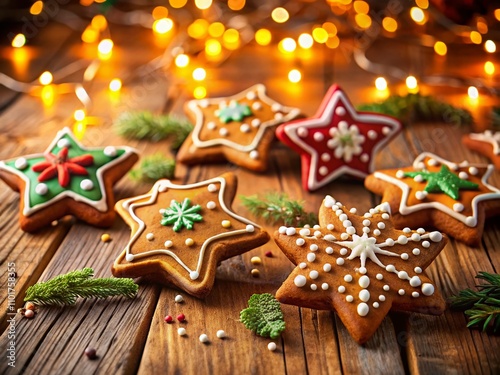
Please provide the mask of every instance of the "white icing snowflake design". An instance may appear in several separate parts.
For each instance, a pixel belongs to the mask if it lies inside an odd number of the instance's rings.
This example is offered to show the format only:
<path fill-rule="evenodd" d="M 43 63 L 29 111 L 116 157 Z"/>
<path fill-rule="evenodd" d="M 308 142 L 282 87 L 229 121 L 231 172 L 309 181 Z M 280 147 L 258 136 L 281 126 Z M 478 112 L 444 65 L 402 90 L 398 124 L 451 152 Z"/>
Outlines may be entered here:
<path fill-rule="evenodd" d="M 339 159 L 342 158 L 346 162 L 351 162 L 354 155 L 360 155 L 363 151 L 362 144 L 364 143 L 365 137 L 359 133 L 359 128 L 354 124 L 350 126 L 344 121 L 340 121 L 337 128 L 331 128 L 330 131 L 331 139 L 327 142 L 327 146 L 332 149 L 334 149 L 334 156 Z"/>

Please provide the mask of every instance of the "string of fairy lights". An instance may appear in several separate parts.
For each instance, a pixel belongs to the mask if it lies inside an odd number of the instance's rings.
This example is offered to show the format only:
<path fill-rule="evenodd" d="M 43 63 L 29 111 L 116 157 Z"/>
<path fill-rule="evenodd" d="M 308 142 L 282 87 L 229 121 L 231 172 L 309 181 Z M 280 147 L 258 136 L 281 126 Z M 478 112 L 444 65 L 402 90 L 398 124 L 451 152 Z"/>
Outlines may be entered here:
<path fill-rule="evenodd" d="M 125 12 L 108 0 L 80 0 L 80 4 L 69 6 L 51 17 L 53 21 L 68 25 L 80 32 L 82 44 L 96 51 L 91 59 L 76 61 L 56 71 L 44 71 L 35 82 L 28 83 L 19 81 L 0 72 L 0 83 L 14 91 L 40 96 L 45 105 L 52 105 L 54 89 L 61 93 L 74 93 L 83 106 L 73 112 L 76 125 L 99 124 L 99 119 L 88 115 L 93 102 L 84 85 L 93 80 L 102 63 L 113 58 L 114 41 L 111 36 L 114 23 L 151 29 L 155 43 L 163 48 L 163 54 L 128 73 L 126 78 L 130 79 L 145 70 L 160 70 L 174 80 L 179 72 L 191 80 L 193 97 L 200 99 L 209 95 L 204 82 L 207 78 L 207 68 L 222 66 L 233 53 L 251 43 L 268 48 L 274 48 L 284 56 L 293 56 L 315 48 L 340 49 L 345 41 L 361 35 L 371 42 L 381 38 L 397 39 L 399 30 L 404 30 L 406 36 L 411 31 L 422 48 L 432 48 L 437 58 L 445 58 L 451 45 L 458 43 L 482 47 L 489 58 L 483 64 L 483 79 L 473 78 L 477 85 L 469 85 L 466 78 L 468 98 L 478 100 L 481 89 L 496 95 L 500 91 L 491 83 L 497 69 L 494 56 L 497 46 L 500 8 L 485 16 L 475 16 L 470 26 L 456 25 L 430 6 L 429 0 L 416 0 L 409 6 L 394 7 L 394 2 L 388 1 L 382 9 L 376 1 L 374 5 L 364 0 L 329 0 L 317 2 L 301 1 L 265 1 L 258 6 L 245 0 L 194 0 L 194 4 L 185 0 L 170 0 L 163 5 L 151 6 L 151 2 L 131 1 Z M 371 44 L 357 45 L 351 52 L 355 61 L 362 69 L 374 73 L 374 85 L 381 97 L 389 95 L 388 77 L 405 83 L 408 93 L 418 92 L 420 83 L 432 84 L 432 80 L 410 74 L 402 67 L 386 67 L 369 60 L 365 54 Z M 24 34 L 19 33 L 11 38 L 12 60 L 27 59 L 22 52 L 30 42 Z M 296 85 L 306 78 L 299 67 L 293 65 L 283 78 Z M 42 0 L 37 0 L 30 6 L 29 13 L 33 18 L 44 14 L 46 5 Z M 109 94 L 119 93 L 124 85 L 124 77 L 115 77 L 109 80 Z M 82 82 L 73 83 L 65 82 L 65 78 L 79 70 L 84 70 Z M 440 35 L 446 38 L 430 34 L 433 29 L 445 30 Z"/>

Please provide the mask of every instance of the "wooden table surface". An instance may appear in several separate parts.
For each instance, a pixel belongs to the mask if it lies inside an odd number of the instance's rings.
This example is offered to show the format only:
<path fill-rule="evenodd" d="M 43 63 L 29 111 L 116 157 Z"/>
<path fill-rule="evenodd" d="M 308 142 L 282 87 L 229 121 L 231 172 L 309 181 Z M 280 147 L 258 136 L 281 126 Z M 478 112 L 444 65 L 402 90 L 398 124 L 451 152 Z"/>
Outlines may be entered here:
<path fill-rule="evenodd" d="M 276 342 L 278 349 L 273 353 L 266 348 L 270 340 L 254 335 L 239 322 L 239 314 L 252 294 L 276 291 L 293 267 L 272 241 L 261 247 L 223 262 L 219 268 L 213 292 L 203 301 L 182 293 L 185 303 L 175 304 L 174 298 L 178 291 L 156 285 L 141 284 L 136 299 L 81 300 L 72 308 L 43 307 L 32 321 L 15 314 L 16 368 L 8 367 L 5 353 L 9 341 L 7 328 L 7 263 L 14 263 L 17 274 L 15 289 L 16 307 L 21 307 L 26 288 L 35 283 L 75 269 L 91 266 L 99 277 L 111 276 L 110 266 L 128 242 L 130 230 L 119 217 L 107 231 L 72 220 L 64 220 L 33 235 L 22 232 L 18 225 L 19 196 L 2 183 L 0 187 L 0 313 L 2 325 L 0 372 L 7 374 L 175 374 L 339 374 L 383 374 L 500 373 L 500 338 L 467 328 L 464 313 L 448 310 L 440 317 L 415 314 L 390 313 L 370 341 L 361 347 L 353 341 L 335 313 L 282 305 L 287 328 Z M 128 141 L 117 136 L 112 127 L 113 122 L 123 111 L 140 110 L 183 115 L 182 105 L 191 97 L 195 84 L 181 72 L 157 70 L 143 76 L 133 75 L 137 68 L 161 54 L 163 49 L 154 45 L 151 30 L 113 26 L 115 47 L 112 58 L 102 63 L 95 78 L 85 85 L 94 103 L 89 114 L 98 117 L 101 125 L 87 127 L 82 142 L 90 146 L 127 144 L 139 149 L 142 157 L 159 151 L 172 157 L 168 142 Z M 220 67 L 207 67 L 206 87 L 209 96 L 234 94 L 256 83 L 266 83 L 270 96 L 287 105 L 300 107 L 308 116 L 314 114 L 327 88 L 334 83 L 341 85 L 355 104 L 376 100 L 372 74 L 362 71 L 345 51 L 315 47 L 308 56 L 285 57 L 272 48 L 250 44 L 231 55 Z M 328 194 L 363 211 L 380 202 L 380 198 L 368 192 L 359 181 L 341 179 L 313 193 L 306 193 L 300 185 L 300 157 L 276 142 L 271 154 L 271 169 L 258 175 L 229 164 L 177 167 L 175 183 L 192 183 L 232 170 L 239 179 L 238 196 L 267 191 L 282 191 L 297 199 L 304 199 L 308 211 L 317 211 L 324 196 Z M 72 113 L 82 105 L 73 93 L 56 94 L 52 104 L 44 104 L 39 96 L 15 93 L 0 86 L 0 160 L 44 150 L 61 127 L 73 125 Z M 446 298 L 476 283 L 474 277 L 479 271 L 496 272 L 500 271 L 500 221 L 496 218 L 487 222 L 481 247 L 473 248 L 452 240 L 427 270 Z M 0 71 L 24 82 L 35 81 L 44 70 L 54 71 L 76 60 L 89 58 L 89 46 L 81 44 L 80 33 L 54 22 L 44 27 L 25 49 L 29 60 L 24 64 L 14 63 L 13 49 L 5 44 L 0 49 Z M 378 155 L 376 166 L 382 168 L 405 166 L 422 151 L 430 151 L 455 161 L 487 162 L 485 158 L 464 148 L 459 139 L 472 128 L 439 123 L 410 123 L 396 139 Z M 484 53 L 471 53 L 468 45 L 451 49 L 445 59 L 437 59 L 431 50 L 398 40 L 381 39 L 375 42 L 368 52 L 370 58 L 398 66 L 419 75 L 444 72 L 459 75 L 481 67 L 485 59 Z M 117 199 L 145 193 L 151 185 L 134 182 L 125 176 L 115 187 Z M 426 90 L 449 102 L 468 107 L 464 88 L 436 88 Z M 488 127 L 485 112 L 498 101 L 483 94 L 480 103 L 472 109 L 478 127 Z M 175 316 L 182 311 L 186 316 L 187 338 L 176 335 L 179 324 L 166 324 L 162 319 L 168 314 Z M 115 77 L 122 77 L 124 84 L 120 97 L 111 99 L 106 85 Z M 287 82 L 285 72 L 297 65 L 301 67 L 303 79 L 298 86 Z M 259 278 L 252 278 L 250 258 L 257 255 L 263 259 Z M 232 208 L 238 213 L 254 219 L 236 197 Z M 91 361 L 82 354 L 88 346 L 96 348 L 99 359 Z M 64 81 L 81 82 L 83 73 L 80 69 Z M 199 342 L 198 338 L 204 332 L 211 338 L 208 345 Z M 224 329 L 228 337 L 221 341 L 215 335 L 218 329 Z M 490 181 L 500 187 L 500 173 L 496 171 Z M 104 244 L 100 239 L 102 233 L 110 233 L 112 241 Z M 266 229 L 271 233 L 277 228 L 266 224 Z M 273 253 L 272 259 L 263 256 L 268 250 Z M 393 93 L 402 86 L 392 85 Z"/>

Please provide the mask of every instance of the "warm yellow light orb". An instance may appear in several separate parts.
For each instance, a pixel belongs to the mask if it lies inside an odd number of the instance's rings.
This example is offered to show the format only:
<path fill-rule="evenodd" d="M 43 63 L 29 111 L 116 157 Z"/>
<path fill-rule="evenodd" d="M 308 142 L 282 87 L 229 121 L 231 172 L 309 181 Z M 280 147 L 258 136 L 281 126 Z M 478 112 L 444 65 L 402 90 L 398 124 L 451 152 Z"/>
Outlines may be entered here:
<path fill-rule="evenodd" d="M 371 25 L 372 23 L 372 21 L 371 17 L 367 14 L 359 13 L 355 15 L 355 21 L 358 26 L 363 29 L 368 29 Z"/>
<path fill-rule="evenodd" d="M 423 9 L 427 9 L 429 6 L 429 1 L 427 0 L 415 0 L 416 5 L 419 7 Z"/>
<path fill-rule="evenodd" d="M 153 18 L 156 20 L 168 17 L 168 10 L 166 7 L 162 6 L 157 6 L 153 9 L 152 14 Z"/>
<path fill-rule="evenodd" d="M 484 45 L 485 50 L 489 53 L 493 53 L 496 52 L 496 46 L 495 42 L 491 40 L 487 40 Z"/>
<path fill-rule="evenodd" d="M 201 68 L 195 68 L 192 74 L 193 79 L 197 81 L 203 81 L 206 77 L 206 73 L 205 69 Z"/>
<path fill-rule="evenodd" d="M 357 0 L 353 2 L 353 7 L 356 13 L 361 14 L 368 14 L 370 9 L 369 4 L 364 1 L 360 0 Z"/>
<path fill-rule="evenodd" d="M 323 44 L 327 41 L 329 36 L 327 31 L 321 27 L 317 27 L 313 29 L 312 34 L 313 37 L 316 42 L 319 43 Z"/>
<path fill-rule="evenodd" d="M 262 28 L 264 29 L 259 29 L 255 34 L 255 38 L 256 42 L 260 45 L 265 46 L 269 45 L 272 39 L 272 37 L 271 32 L 267 29 Z"/>
<path fill-rule="evenodd" d="M 447 53 L 447 47 L 445 43 L 441 41 L 437 41 L 434 45 L 434 50 L 436 53 L 437 54 L 441 56 L 445 56 Z"/>
<path fill-rule="evenodd" d="M 24 46 L 26 42 L 26 38 L 24 34 L 20 33 L 13 38 L 11 43 L 12 47 L 19 48 L 23 47 Z"/>
<path fill-rule="evenodd" d="M 37 15 L 41 13 L 43 9 L 44 3 L 43 5 L 43 1 L 39 1 L 41 0 L 34 2 L 30 8 L 30 13 L 33 15 Z"/>
<path fill-rule="evenodd" d="M 333 49 L 337 48 L 340 44 L 340 40 L 337 35 L 329 37 L 327 41 L 326 42 L 326 46 L 329 48 Z"/>
<path fill-rule="evenodd" d="M 485 73 L 489 75 L 493 75 L 495 72 L 495 65 L 490 61 L 486 61 L 484 65 L 484 69 Z"/>
<path fill-rule="evenodd" d="M 106 18 L 102 15 L 97 15 L 95 16 L 94 16 L 91 22 L 91 25 L 94 29 L 102 31 L 103 30 L 107 27 L 107 22 Z"/>
<path fill-rule="evenodd" d="M 193 95 L 195 99 L 202 99 L 206 97 L 207 93 L 207 92 L 206 88 L 202 86 L 197 86 L 193 91 Z"/>
<path fill-rule="evenodd" d="M 298 39 L 298 43 L 301 48 L 308 49 L 312 47 L 314 42 L 314 41 L 311 35 L 307 33 L 304 33 L 300 35 Z"/>
<path fill-rule="evenodd" d="M 289 81 L 293 83 L 297 83 L 301 81 L 302 76 L 300 71 L 296 69 L 291 69 L 293 70 L 289 71 L 288 76 Z"/>
<path fill-rule="evenodd" d="M 187 1 L 188 0 L 169 0 L 169 4 L 174 8 L 181 8 L 186 5 Z"/>
<path fill-rule="evenodd" d="M 238 11 L 244 8 L 246 1 L 247 0 L 228 0 L 228 6 L 231 10 L 236 11 Z"/>
<path fill-rule="evenodd" d="M 476 44 L 480 44 L 482 42 L 482 38 L 481 34 L 477 31 L 471 31 L 470 34 L 470 38 L 472 42 L 472 43 Z"/>
<path fill-rule="evenodd" d="M 396 31 L 398 27 L 398 23 L 397 22 L 394 18 L 390 17 L 384 17 L 382 21 L 382 25 L 385 30 L 389 32 L 394 32 Z"/>
<path fill-rule="evenodd" d="M 167 18 L 161 18 L 163 19 L 156 20 L 153 24 L 153 29 L 156 33 L 161 34 L 165 34 L 172 30 L 173 26 L 173 22 L 171 19 Z"/>
<path fill-rule="evenodd" d="M 189 25 L 189 26 L 187 31 L 189 36 L 195 39 L 200 39 L 204 38 L 207 34 L 207 32 L 209 25 L 208 21 L 204 19 L 198 19 Z"/>
<path fill-rule="evenodd" d="M 45 85 L 49 85 L 53 80 L 53 76 L 49 71 L 45 71 L 40 75 L 39 80 L 40 84 Z"/>
<path fill-rule="evenodd" d="M 494 15 L 497 20 L 500 21 L 500 8 L 494 10 Z"/>
<path fill-rule="evenodd" d="M 208 34 L 213 37 L 216 38 L 221 37 L 223 34 L 225 30 L 225 26 L 220 22 L 212 22 L 208 27 Z"/>
<path fill-rule="evenodd" d="M 413 90 L 417 88 L 418 84 L 417 79 L 413 76 L 408 76 L 406 79 L 406 85 L 408 89 Z"/>
<path fill-rule="evenodd" d="M 327 32 L 329 37 L 333 37 L 333 36 L 337 35 L 337 27 L 331 22 L 325 22 L 324 24 L 323 22 L 322 28 Z"/>
<path fill-rule="evenodd" d="M 228 44 L 234 44 L 239 43 L 240 36 L 238 31 L 236 29 L 230 28 L 226 30 L 223 35 L 223 41 Z"/>
<path fill-rule="evenodd" d="M 85 111 L 82 109 L 78 109 L 77 111 L 76 109 L 73 116 L 76 121 L 80 121 L 79 122 L 84 120 L 86 116 Z"/>
<path fill-rule="evenodd" d="M 182 68 L 188 66 L 190 59 L 188 58 L 190 57 L 185 54 L 180 54 L 176 56 L 175 61 L 175 65 L 178 67 Z"/>
<path fill-rule="evenodd" d="M 101 54 L 106 55 L 112 52 L 114 45 L 113 41 L 110 39 L 102 39 L 98 45 L 98 52 Z"/>
<path fill-rule="evenodd" d="M 470 99 L 478 99 L 479 95 L 478 89 L 476 87 L 472 86 L 471 85 L 468 89 L 468 95 Z"/>
<path fill-rule="evenodd" d="M 212 4 L 212 0 L 195 0 L 195 3 L 196 7 L 202 10 L 209 9 Z"/>
<path fill-rule="evenodd" d="M 210 56 L 215 56 L 219 55 L 222 51 L 222 47 L 219 41 L 215 39 L 208 39 L 205 43 L 205 53 Z"/>
<path fill-rule="evenodd" d="M 410 10 L 410 15 L 412 19 L 415 23 L 420 24 L 420 25 L 425 24 L 426 20 L 426 16 L 424 12 L 421 8 L 417 7 L 412 7 Z"/>
<path fill-rule="evenodd" d="M 88 26 L 82 34 L 81 38 L 83 42 L 88 43 L 93 43 L 97 41 L 99 37 L 99 31 L 95 29 L 90 26 Z"/>
<path fill-rule="evenodd" d="M 274 9 L 273 10 L 271 14 L 272 19 L 277 23 L 283 23 L 289 20 L 289 15 L 288 11 L 284 8 L 280 7 L 278 7 Z"/>
<path fill-rule="evenodd" d="M 109 90 L 113 92 L 117 92 L 121 90 L 122 84 L 121 80 L 117 78 L 116 78 L 112 80 L 111 81 L 109 85 Z"/>
<path fill-rule="evenodd" d="M 281 53 L 290 53 L 296 50 L 296 41 L 291 38 L 285 38 L 279 43 L 278 47 Z"/>
<path fill-rule="evenodd" d="M 377 77 L 375 81 L 375 87 L 380 91 L 386 90 L 388 85 L 386 79 L 383 77 Z"/>

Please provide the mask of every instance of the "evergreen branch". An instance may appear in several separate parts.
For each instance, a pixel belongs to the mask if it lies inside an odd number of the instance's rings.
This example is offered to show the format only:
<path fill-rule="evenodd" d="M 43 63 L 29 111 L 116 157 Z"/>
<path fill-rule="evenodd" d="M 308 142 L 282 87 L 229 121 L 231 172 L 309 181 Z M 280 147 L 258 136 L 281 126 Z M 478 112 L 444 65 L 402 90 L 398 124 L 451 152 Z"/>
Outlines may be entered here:
<path fill-rule="evenodd" d="M 240 198 L 244 206 L 256 217 L 261 217 L 271 224 L 278 222 L 281 222 L 285 225 L 289 226 L 302 227 L 305 225 L 314 225 L 318 223 L 318 220 L 316 214 L 305 212 L 302 201 L 290 200 L 286 194 L 282 193 L 269 192 L 263 195 L 264 196 L 254 195 L 248 197 L 240 196 Z"/>
<path fill-rule="evenodd" d="M 131 279 L 123 278 L 92 278 L 94 273 L 93 268 L 85 268 L 81 270 L 76 270 L 63 275 L 59 275 L 52 279 L 45 282 L 40 282 L 30 287 L 26 291 L 26 295 L 24 301 L 30 301 L 40 305 L 56 305 L 60 306 L 67 305 L 75 305 L 77 297 L 86 298 L 103 298 L 120 295 L 131 298 L 135 296 L 139 286 Z"/>
<path fill-rule="evenodd" d="M 139 167 L 129 172 L 131 178 L 136 181 L 154 182 L 162 178 L 172 179 L 175 175 L 175 168 L 176 164 L 174 159 L 168 158 L 159 153 L 143 158 Z"/>
<path fill-rule="evenodd" d="M 398 95 L 394 95 L 379 103 L 369 103 L 358 106 L 358 110 L 372 112 L 376 112 L 392 116 L 397 118 L 404 123 L 412 121 L 445 121 L 443 122 L 459 125 L 469 125 L 473 123 L 473 119 L 471 114 L 468 110 L 456 107 L 450 104 L 441 101 L 431 96 L 426 96 L 419 94 L 408 94 L 404 96 Z"/>
<path fill-rule="evenodd" d="M 192 130 L 194 126 L 187 120 L 168 115 L 156 115 L 147 111 L 141 112 L 130 112 L 122 114 L 116 121 L 114 125 L 117 134 L 126 138 L 141 140 L 159 141 L 168 138 L 172 141 L 171 146 L 174 150 L 178 149 Z"/>

